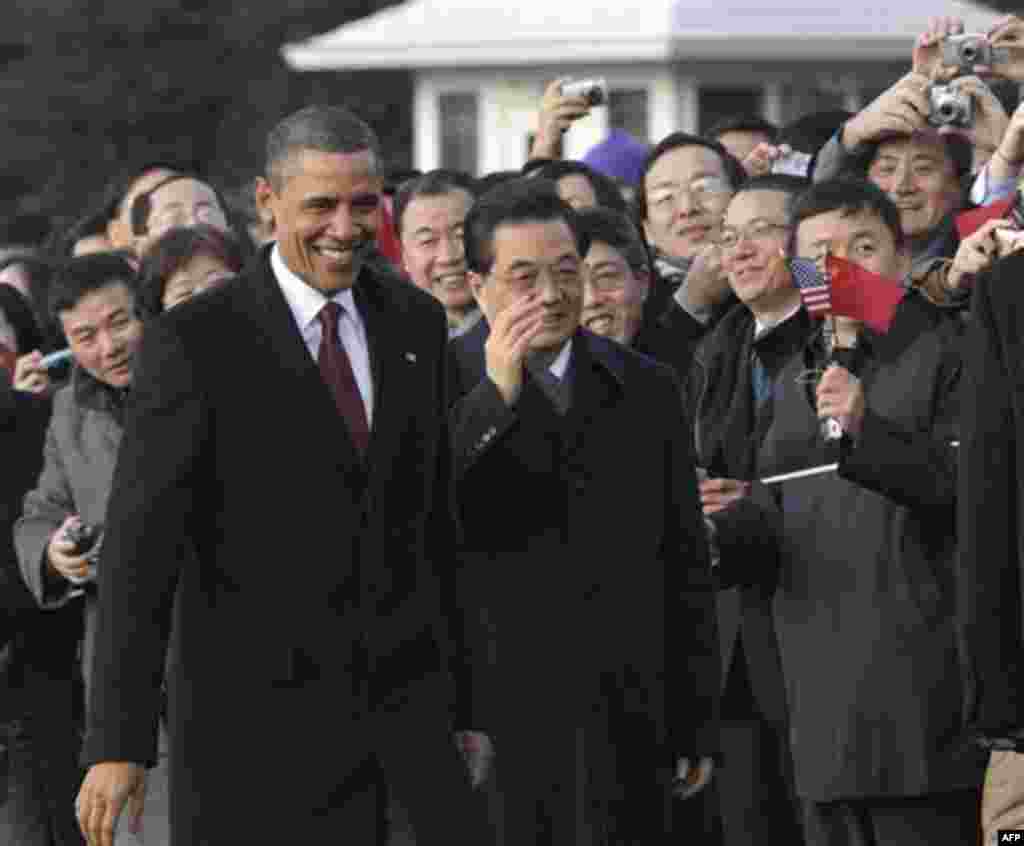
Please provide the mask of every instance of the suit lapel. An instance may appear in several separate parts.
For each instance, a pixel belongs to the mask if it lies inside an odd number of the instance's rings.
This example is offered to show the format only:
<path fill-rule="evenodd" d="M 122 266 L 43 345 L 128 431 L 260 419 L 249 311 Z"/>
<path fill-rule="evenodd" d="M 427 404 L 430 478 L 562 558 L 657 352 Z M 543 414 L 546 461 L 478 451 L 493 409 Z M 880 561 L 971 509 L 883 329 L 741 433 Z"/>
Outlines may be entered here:
<path fill-rule="evenodd" d="M 608 360 L 605 351 L 601 350 L 593 336 L 579 330 L 574 334 L 568 374 L 571 381 L 571 404 L 565 419 L 567 438 L 567 453 L 570 458 L 585 448 L 586 435 L 592 428 L 595 421 L 616 399 L 622 385 L 616 381 L 614 363 Z"/>
<path fill-rule="evenodd" d="M 271 395 L 278 401 L 295 403 L 297 408 L 310 409 L 303 423 L 311 427 L 310 443 L 318 449 L 325 448 L 331 450 L 339 461 L 353 469 L 361 469 L 362 462 L 345 424 L 339 414 L 330 390 L 322 378 L 318 366 L 309 351 L 269 263 L 269 249 L 260 254 L 258 266 L 253 266 L 240 290 L 241 305 L 248 308 L 250 317 L 255 326 L 262 331 L 262 344 L 275 363 L 284 383 L 280 386 L 268 384 Z"/>
<path fill-rule="evenodd" d="M 390 308 L 389 297 L 381 284 L 368 270 L 364 269 L 353 291 L 357 307 L 366 329 L 373 385 L 374 407 L 366 462 L 371 462 L 374 454 L 382 454 L 381 443 L 387 440 L 390 420 L 388 401 L 395 383 L 400 381 L 410 364 L 401 354 L 401 346 L 396 335 L 394 310 Z"/>

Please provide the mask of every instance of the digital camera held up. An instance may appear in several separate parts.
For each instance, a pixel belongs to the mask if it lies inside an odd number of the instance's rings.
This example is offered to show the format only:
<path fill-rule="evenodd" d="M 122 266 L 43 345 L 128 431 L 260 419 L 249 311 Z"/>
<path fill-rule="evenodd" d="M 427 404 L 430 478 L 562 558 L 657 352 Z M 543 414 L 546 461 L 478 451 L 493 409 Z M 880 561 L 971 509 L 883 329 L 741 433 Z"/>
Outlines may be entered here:
<path fill-rule="evenodd" d="M 606 81 L 603 77 L 576 81 L 563 84 L 561 88 L 562 95 L 568 97 L 581 97 L 587 100 L 589 107 L 604 105 L 608 99 L 608 90 Z"/>
<path fill-rule="evenodd" d="M 957 66 L 962 74 L 972 74 L 976 65 L 991 66 L 997 61 L 996 53 L 987 37 L 982 34 L 964 34 L 947 37 L 942 43 L 942 60 L 945 65 Z"/>
<path fill-rule="evenodd" d="M 961 128 L 968 128 L 972 126 L 974 121 L 974 111 L 973 102 L 969 93 L 965 91 L 961 91 L 949 85 L 933 85 L 929 90 L 929 98 L 930 108 L 928 120 L 931 125 L 936 127 L 949 126 Z"/>

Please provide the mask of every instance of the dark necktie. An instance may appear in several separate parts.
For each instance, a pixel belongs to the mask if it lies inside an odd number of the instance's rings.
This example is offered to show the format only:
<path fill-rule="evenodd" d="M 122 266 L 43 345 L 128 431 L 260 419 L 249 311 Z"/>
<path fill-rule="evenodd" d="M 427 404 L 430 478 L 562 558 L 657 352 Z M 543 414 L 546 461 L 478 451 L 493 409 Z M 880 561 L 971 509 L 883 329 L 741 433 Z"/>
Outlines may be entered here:
<path fill-rule="evenodd" d="M 755 410 L 759 409 L 762 404 L 771 397 L 773 389 L 772 381 L 760 357 L 755 350 L 751 352 L 751 382 L 753 395 L 755 402 Z"/>
<path fill-rule="evenodd" d="M 361 454 L 365 452 L 369 442 L 369 430 L 364 403 L 354 375 L 349 357 L 340 340 L 338 328 L 343 307 L 335 301 L 328 301 L 319 313 L 322 331 L 318 362 L 322 377 L 332 392 L 339 412 L 346 422 L 353 441 Z"/>
<path fill-rule="evenodd" d="M 552 373 L 549 367 L 550 362 L 546 362 L 543 358 L 532 358 L 527 360 L 527 368 L 542 392 L 551 402 L 558 413 L 564 416 L 568 411 L 570 404 L 569 386 L 565 379 L 560 379 Z"/>

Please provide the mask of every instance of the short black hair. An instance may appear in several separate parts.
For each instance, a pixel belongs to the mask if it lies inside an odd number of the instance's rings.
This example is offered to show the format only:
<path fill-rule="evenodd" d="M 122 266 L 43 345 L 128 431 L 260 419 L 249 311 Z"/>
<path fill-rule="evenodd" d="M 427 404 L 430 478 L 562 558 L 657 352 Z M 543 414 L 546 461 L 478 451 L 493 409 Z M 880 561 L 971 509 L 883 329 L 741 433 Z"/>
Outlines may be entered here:
<path fill-rule="evenodd" d="M 367 150 L 373 154 L 374 164 L 379 170 L 382 165 L 379 140 L 369 125 L 347 109 L 335 106 L 321 105 L 310 105 L 284 118 L 268 134 L 266 148 L 265 175 L 275 192 L 280 192 L 285 181 L 285 165 L 295 155 L 305 150 L 310 150 L 327 153 L 355 153 Z"/>
<path fill-rule="evenodd" d="M 520 171 L 514 170 L 503 170 L 490 172 L 477 179 L 479 195 L 482 196 L 497 186 L 511 181 L 518 180 L 522 175 Z"/>
<path fill-rule="evenodd" d="M 28 300 L 37 324 L 43 332 L 44 340 L 42 349 L 47 350 L 62 347 L 63 331 L 59 324 L 51 318 L 48 309 L 49 294 L 57 263 L 50 258 L 33 253 L 17 253 L 6 256 L 0 263 L 0 272 L 11 266 L 20 266 L 24 270 L 28 284 Z"/>
<path fill-rule="evenodd" d="M 588 242 L 588 250 L 596 242 L 604 243 L 620 252 L 634 273 L 651 273 L 651 264 L 648 250 L 637 228 L 625 214 L 606 208 L 598 207 L 589 209 L 577 210 L 576 215 L 578 229 Z"/>
<path fill-rule="evenodd" d="M 446 169 L 436 169 L 403 182 L 396 191 L 393 201 L 393 217 L 396 234 L 401 237 L 402 222 L 405 211 L 411 201 L 419 196 L 441 196 L 457 191 L 464 191 L 474 199 L 477 195 L 477 183 L 471 176 L 461 171 Z"/>
<path fill-rule="evenodd" d="M 587 179 L 594 191 L 599 206 L 625 213 L 627 206 L 625 199 L 613 180 L 580 161 L 574 160 L 549 160 L 537 166 L 531 166 L 527 175 L 533 178 L 547 179 L 557 184 L 560 179 L 572 175 L 580 175 Z"/>
<path fill-rule="evenodd" d="M 57 270 L 50 290 L 49 311 L 54 320 L 59 320 L 61 313 L 72 309 L 88 294 L 114 284 L 125 284 L 134 296 L 137 289 L 137 275 L 135 269 L 123 256 L 116 253 L 97 253 L 70 259 Z"/>
<path fill-rule="evenodd" d="M 797 232 L 801 223 L 809 218 L 839 210 L 844 217 L 866 211 L 876 214 L 892 232 L 896 249 L 902 249 L 907 241 L 901 223 L 899 210 L 885 192 L 867 180 L 844 177 L 815 184 L 810 188 L 795 198 L 790 207 L 789 218 L 791 226 L 791 248 L 795 248 Z M 791 253 L 795 254 L 795 249 L 791 249 Z"/>
<path fill-rule="evenodd" d="M 14 331 L 17 348 L 16 353 L 21 356 L 33 351 L 42 349 L 44 345 L 44 336 L 33 312 L 30 302 L 22 295 L 20 291 L 7 284 L 0 284 L 0 311 L 7 319 Z"/>
<path fill-rule="evenodd" d="M 796 196 L 806 191 L 812 184 L 810 179 L 793 175 L 777 173 L 779 174 L 768 174 L 750 179 L 737 190 L 734 196 L 753 191 L 772 191 L 784 193 L 792 197 Z"/>
<path fill-rule="evenodd" d="M 520 177 L 500 184 L 479 198 L 467 216 L 464 237 L 467 266 L 471 271 L 484 275 L 490 272 L 494 261 L 493 243 L 495 230 L 503 224 L 510 224 L 564 220 L 573 234 L 580 257 L 586 254 L 589 244 L 579 228 L 574 210 L 558 196 L 555 184 L 547 180 Z"/>
<path fill-rule="evenodd" d="M 718 142 L 704 137 L 683 132 L 675 132 L 661 140 L 648 154 L 643 165 L 641 178 L 636 196 L 637 207 L 642 221 L 647 219 L 646 189 L 646 180 L 650 170 L 663 155 L 676 149 L 693 146 L 703 147 L 712 151 L 721 158 L 725 177 L 733 190 L 738 190 L 748 177 L 741 163 Z"/>
<path fill-rule="evenodd" d="M 780 131 L 777 125 L 763 117 L 751 114 L 738 114 L 725 117 L 718 121 L 704 134 L 707 138 L 718 141 L 722 135 L 731 132 L 747 132 L 764 134 L 768 139 L 769 143 L 776 144 Z"/>
<path fill-rule="evenodd" d="M 168 281 L 197 256 L 206 256 L 219 261 L 230 270 L 236 273 L 241 272 L 245 262 L 245 255 L 239 243 L 233 236 L 207 224 L 202 224 L 192 227 L 177 227 L 162 235 L 147 252 L 138 273 L 138 298 L 141 312 L 150 318 L 164 312 L 163 297 Z"/>

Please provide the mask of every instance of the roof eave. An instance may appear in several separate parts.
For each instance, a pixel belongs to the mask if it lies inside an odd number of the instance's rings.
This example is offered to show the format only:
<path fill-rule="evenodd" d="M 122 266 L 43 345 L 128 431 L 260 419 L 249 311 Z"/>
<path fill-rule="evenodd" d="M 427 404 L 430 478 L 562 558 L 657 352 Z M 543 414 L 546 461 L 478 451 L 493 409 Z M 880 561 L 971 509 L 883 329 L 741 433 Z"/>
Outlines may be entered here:
<path fill-rule="evenodd" d="M 859 37 L 814 35 L 775 37 L 768 36 L 746 37 L 723 33 L 670 39 L 628 39 L 568 42 L 564 40 L 511 43 L 447 44 L 442 43 L 397 45 L 379 44 L 321 46 L 307 43 L 285 45 L 281 50 L 284 59 L 294 69 L 304 71 L 417 68 L 489 67 L 571 63 L 619 63 L 706 60 L 799 60 L 896 61 L 909 59 L 913 39 L 906 36 Z"/>

